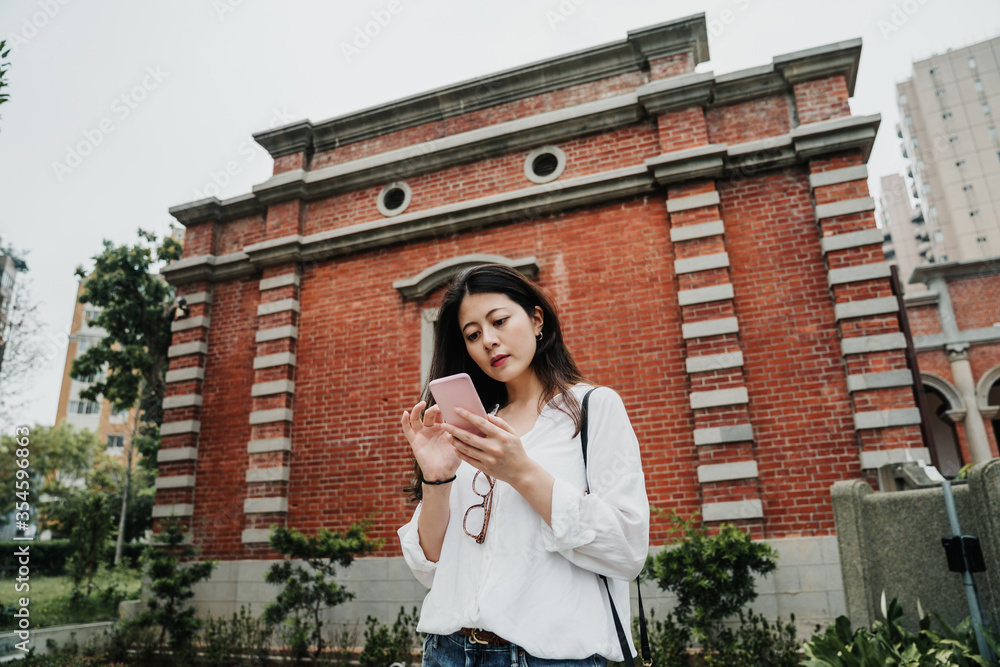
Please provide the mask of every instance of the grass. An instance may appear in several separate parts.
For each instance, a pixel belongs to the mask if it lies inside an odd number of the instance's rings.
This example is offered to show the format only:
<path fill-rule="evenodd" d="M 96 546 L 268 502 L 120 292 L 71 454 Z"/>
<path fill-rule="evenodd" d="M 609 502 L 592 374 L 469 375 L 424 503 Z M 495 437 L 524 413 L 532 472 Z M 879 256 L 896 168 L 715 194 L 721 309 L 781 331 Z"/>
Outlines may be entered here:
<path fill-rule="evenodd" d="M 0 608 L 6 608 L 10 612 L 19 607 L 16 602 L 23 597 L 29 598 L 30 621 L 33 628 L 46 627 L 102 621 L 118 617 L 118 600 L 138 599 L 141 591 L 141 572 L 129 569 L 107 570 L 103 569 L 96 575 L 90 597 L 76 603 L 72 600 L 73 582 L 70 576 L 31 576 L 30 590 L 26 592 L 17 592 L 14 587 L 16 583 L 13 578 L 0 579 Z M 15 619 L 5 612 L 0 620 L 0 632 L 15 630 Z"/>

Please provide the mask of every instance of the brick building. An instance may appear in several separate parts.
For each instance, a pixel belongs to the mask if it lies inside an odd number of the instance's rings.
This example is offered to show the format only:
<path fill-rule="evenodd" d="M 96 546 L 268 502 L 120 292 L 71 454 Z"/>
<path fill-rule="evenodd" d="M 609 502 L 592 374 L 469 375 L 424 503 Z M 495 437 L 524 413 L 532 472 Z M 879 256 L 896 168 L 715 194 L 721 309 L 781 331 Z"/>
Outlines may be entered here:
<path fill-rule="evenodd" d="M 569 344 L 586 376 L 622 394 L 642 444 L 649 500 L 657 507 L 740 524 L 780 550 L 781 571 L 763 587 L 758 609 L 808 624 L 828 621 L 845 610 L 830 496 L 831 484 L 913 456 L 926 458 L 911 384 L 884 381 L 906 371 L 904 347 L 867 185 L 866 161 L 881 119 L 849 113 L 862 44 L 858 39 L 776 57 L 770 65 L 721 75 L 694 71 L 708 56 L 704 14 L 628 33 L 624 40 L 455 85 L 319 123 L 303 121 L 254 136 L 274 157 L 274 175 L 242 197 L 196 201 L 170 210 L 187 229 L 184 257 L 162 271 L 191 307 L 190 316 L 174 324 L 155 516 L 186 516 L 203 555 L 223 561 L 212 582 L 198 590 L 203 610 L 222 612 L 275 595 L 264 581 L 268 526 L 278 523 L 305 529 L 338 528 L 377 512 L 375 535 L 388 539 L 383 555 L 356 563 L 349 572 L 357 601 L 336 614 L 394 616 L 401 602 L 419 602 L 423 592 L 399 558 L 394 532 L 413 512 L 401 491 L 409 470 L 407 446 L 398 431 L 398 414 L 420 396 L 432 321 L 444 282 L 463 266 L 487 260 L 515 265 L 554 295 Z M 663 544 L 668 521 L 654 518 L 652 545 Z"/>
<path fill-rule="evenodd" d="M 1000 257 L 981 260 L 968 260 L 918 266 L 912 273 L 911 283 L 925 283 L 928 289 L 907 296 L 906 303 L 928 409 L 928 418 L 933 434 L 932 460 L 944 474 L 954 474 L 962 465 L 1000 456 L 998 445 L 1000 438 Z"/>

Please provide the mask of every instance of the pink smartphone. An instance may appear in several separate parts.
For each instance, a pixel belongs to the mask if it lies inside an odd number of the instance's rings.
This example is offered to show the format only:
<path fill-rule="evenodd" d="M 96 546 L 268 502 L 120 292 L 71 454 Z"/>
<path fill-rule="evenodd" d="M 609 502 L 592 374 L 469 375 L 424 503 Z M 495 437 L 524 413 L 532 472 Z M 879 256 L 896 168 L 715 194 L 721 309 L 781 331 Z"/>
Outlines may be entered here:
<path fill-rule="evenodd" d="M 487 415 L 469 374 L 460 373 L 431 381 L 429 385 L 430 390 L 437 404 L 440 408 L 445 422 L 480 436 L 484 435 L 480 430 L 467 421 L 456 414 L 454 409 L 461 407 L 485 419 Z"/>

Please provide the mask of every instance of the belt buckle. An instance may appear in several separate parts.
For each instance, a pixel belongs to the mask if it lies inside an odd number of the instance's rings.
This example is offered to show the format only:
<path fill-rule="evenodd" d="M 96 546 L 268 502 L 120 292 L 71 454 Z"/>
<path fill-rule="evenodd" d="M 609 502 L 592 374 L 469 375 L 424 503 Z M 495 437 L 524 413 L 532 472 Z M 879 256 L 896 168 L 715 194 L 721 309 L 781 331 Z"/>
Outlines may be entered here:
<path fill-rule="evenodd" d="M 476 635 L 477 628 L 472 628 L 470 632 L 470 640 L 474 643 L 484 645 L 488 645 L 490 641 L 479 639 Z"/>

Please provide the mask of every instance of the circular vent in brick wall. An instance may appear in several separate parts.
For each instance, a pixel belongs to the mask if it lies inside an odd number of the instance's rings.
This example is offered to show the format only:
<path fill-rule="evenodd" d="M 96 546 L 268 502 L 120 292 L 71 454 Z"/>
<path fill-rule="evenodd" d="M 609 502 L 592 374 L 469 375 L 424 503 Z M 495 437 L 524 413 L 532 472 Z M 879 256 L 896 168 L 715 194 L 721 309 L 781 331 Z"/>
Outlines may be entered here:
<path fill-rule="evenodd" d="M 564 152 L 556 146 L 544 146 L 533 151 L 528 155 L 524 166 L 525 176 L 532 182 L 541 184 L 555 180 L 562 175 L 566 165 L 566 157 Z"/>
<path fill-rule="evenodd" d="M 411 189 L 405 182 L 396 182 L 388 185 L 383 189 L 379 195 L 377 203 L 378 208 L 381 214 L 387 217 L 398 215 L 404 211 L 408 206 L 411 200 Z"/>

